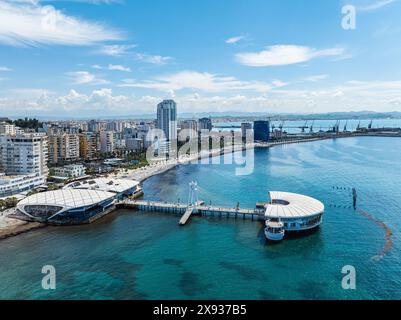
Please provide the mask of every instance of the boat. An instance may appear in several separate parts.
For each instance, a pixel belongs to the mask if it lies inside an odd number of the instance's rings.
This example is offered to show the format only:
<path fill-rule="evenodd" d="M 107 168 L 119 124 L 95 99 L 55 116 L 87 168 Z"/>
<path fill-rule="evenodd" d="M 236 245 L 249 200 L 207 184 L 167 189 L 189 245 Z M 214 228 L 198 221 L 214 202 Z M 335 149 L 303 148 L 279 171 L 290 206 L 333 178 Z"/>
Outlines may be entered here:
<path fill-rule="evenodd" d="M 285 233 L 284 224 L 280 221 L 273 221 L 267 220 L 266 222 L 265 235 L 268 240 L 273 241 L 280 241 L 284 239 Z"/>

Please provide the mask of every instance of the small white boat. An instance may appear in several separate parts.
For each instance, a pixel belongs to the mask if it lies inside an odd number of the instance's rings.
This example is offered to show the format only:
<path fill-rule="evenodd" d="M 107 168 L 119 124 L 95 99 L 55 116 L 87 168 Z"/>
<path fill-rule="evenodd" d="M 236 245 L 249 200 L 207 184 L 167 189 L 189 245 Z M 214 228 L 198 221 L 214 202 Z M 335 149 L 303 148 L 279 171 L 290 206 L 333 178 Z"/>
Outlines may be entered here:
<path fill-rule="evenodd" d="M 265 235 L 268 240 L 273 241 L 279 241 L 283 240 L 285 233 L 284 224 L 280 221 L 273 221 L 267 220 L 269 221 L 266 221 Z"/>

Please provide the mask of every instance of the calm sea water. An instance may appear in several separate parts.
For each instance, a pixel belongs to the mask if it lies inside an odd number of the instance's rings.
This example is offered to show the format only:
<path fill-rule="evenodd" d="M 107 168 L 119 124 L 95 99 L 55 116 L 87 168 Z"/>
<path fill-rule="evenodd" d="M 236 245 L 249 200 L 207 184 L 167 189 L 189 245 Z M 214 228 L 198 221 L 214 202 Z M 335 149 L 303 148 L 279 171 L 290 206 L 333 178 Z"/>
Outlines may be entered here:
<path fill-rule="evenodd" d="M 206 218 L 194 217 L 186 227 L 178 227 L 179 216 L 121 210 L 90 226 L 56 228 L 51 227 L 5 240 L 0 242 L 0 299 L 174 299 L 401 299 L 401 138 L 349 138 L 275 147 L 269 150 L 255 150 L 255 170 L 250 176 L 235 176 L 235 165 L 184 165 L 150 179 L 143 184 L 147 199 L 171 200 L 187 200 L 188 184 L 191 180 L 198 180 L 200 198 L 209 202 L 234 207 L 238 201 L 242 207 L 253 207 L 257 201 L 266 201 L 268 190 L 297 192 L 318 198 L 326 204 L 326 210 L 323 225 L 317 232 L 307 237 L 287 240 L 277 245 L 268 245 L 264 238 L 262 224 L 257 222 L 220 218 Z M 352 199 L 349 188 L 358 189 L 359 207 L 385 223 L 393 232 L 393 248 L 381 259 L 373 259 L 385 246 L 385 233 L 380 225 L 351 209 Z M 57 290 L 45 291 L 41 289 L 42 265 L 54 265 L 57 271 Z M 357 272 L 357 290 L 347 292 L 341 288 L 342 270 L 343 265 L 353 265 Z"/>

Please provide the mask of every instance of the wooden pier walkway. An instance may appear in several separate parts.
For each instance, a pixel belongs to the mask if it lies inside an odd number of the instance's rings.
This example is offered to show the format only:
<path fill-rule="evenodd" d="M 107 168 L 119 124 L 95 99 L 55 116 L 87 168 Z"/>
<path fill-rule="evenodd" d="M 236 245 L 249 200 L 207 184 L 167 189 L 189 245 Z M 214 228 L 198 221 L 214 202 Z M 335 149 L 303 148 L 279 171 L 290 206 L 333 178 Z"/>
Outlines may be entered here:
<path fill-rule="evenodd" d="M 183 226 L 184 225 L 185 225 L 193 213 L 194 211 L 194 207 L 188 207 L 185 213 L 184 214 L 181 218 L 179 222 L 179 225 Z"/>
<path fill-rule="evenodd" d="M 117 207 L 122 208 L 130 208 L 145 211 L 150 211 L 183 215 L 179 221 L 179 225 L 185 225 L 193 215 L 202 216 L 210 216 L 230 218 L 237 218 L 257 220 L 262 220 L 264 217 L 264 210 L 257 209 L 237 208 L 232 208 L 212 206 L 205 205 L 202 201 L 193 206 L 188 207 L 187 205 L 176 203 L 140 200 L 124 200 L 116 204 Z"/>

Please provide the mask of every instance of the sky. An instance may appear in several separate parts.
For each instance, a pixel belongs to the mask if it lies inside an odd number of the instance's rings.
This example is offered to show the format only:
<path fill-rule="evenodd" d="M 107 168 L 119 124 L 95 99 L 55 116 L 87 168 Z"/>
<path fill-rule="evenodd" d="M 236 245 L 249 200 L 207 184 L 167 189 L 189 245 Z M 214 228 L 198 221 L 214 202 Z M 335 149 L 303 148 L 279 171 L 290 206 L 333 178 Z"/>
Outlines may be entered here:
<path fill-rule="evenodd" d="M 401 0 L 160 0 L 71 0 L 67 1 L 15 0 L 0 0 L 0 116 L 77 117 L 97 117 L 133 115 L 155 113 L 157 102 L 171 98 L 177 101 L 179 113 L 222 112 L 309 113 L 347 111 L 401 111 Z M 344 22 L 352 27 L 349 7 L 355 9 L 355 28 L 344 28 Z"/>

